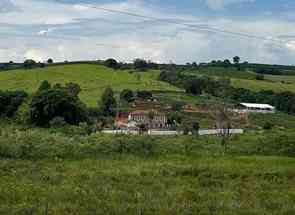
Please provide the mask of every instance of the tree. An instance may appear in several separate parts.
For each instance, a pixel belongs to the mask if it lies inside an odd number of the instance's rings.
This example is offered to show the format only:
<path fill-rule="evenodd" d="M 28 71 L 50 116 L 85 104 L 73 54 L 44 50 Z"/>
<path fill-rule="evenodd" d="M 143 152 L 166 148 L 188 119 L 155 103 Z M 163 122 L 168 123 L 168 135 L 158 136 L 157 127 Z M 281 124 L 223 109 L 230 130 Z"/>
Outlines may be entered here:
<path fill-rule="evenodd" d="M 42 81 L 42 82 L 40 86 L 39 85 L 38 91 L 40 91 L 47 90 L 51 88 L 51 84 L 46 80 Z"/>
<path fill-rule="evenodd" d="M 132 90 L 128 89 L 124 89 L 120 94 L 120 100 L 125 101 L 129 103 L 134 101 L 134 94 Z"/>
<path fill-rule="evenodd" d="M 145 90 L 141 91 L 138 91 L 137 93 L 137 97 L 146 100 L 144 99 L 149 99 L 153 97 L 153 96 L 152 92 L 148 91 L 143 91 Z"/>
<path fill-rule="evenodd" d="M 22 91 L 0 91 L 0 117 L 12 117 L 18 109 L 19 107 L 27 97 L 28 96 L 26 92 Z"/>
<path fill-rule="evenodd" d="M 35 61 L 31 59 L 28 59 L 24 61 L 24 67 L 25 69 L 29 69 L 33 68 L 36 64 L 36 62 Z"/>
<path fill-rule="evenodd" d="M 148 64 L 146 60 L 142 59 L 138 59 L 140 58 L 134 60 L 134 67 L 136 70 L 145 71 L 147 68 L 148 70 Z"/>
<path fill-rule="evenodd" d="M 192 133 L 195 135 L 199 135 L 199 132 L 200 126 L 198 122 L 193 122 L 192 125 Z"/>
<path fill-rule="evenodd" d="M 79 85 L 79 84 L 74 83 L 70 82 L 69 84 L 68 82 L 65 86 L 65 88 L 71 96 L 73 96 L 77 97 L 81 91 L 81 89 Z"/>
<path fill-rule="evenodd" d="M 49 58 L 47 61 L 48 64 L 52 64 L 53 63 L 53 59 Z"/>
<path fill-rule="evenodd" d="M 224 148 L 225 153 L 226 152 L 228 147 L 228 140 L 231 135 L 230 129 L 232 128 L 232 123 L 233 113 L 230 109 L 230 108 L 223 104 L 216 104 L 211 111 L 211 114 L 215 120 L 215 126 L 217 130 L 218 128 L 218 133 L 221 138 L 221 144 Z"/>
<path fill-rule="evenodd" d="M 225 59 L 223 63 L 224 64 L 224 68 L 225 66 L 226 68 L 230 66 L 231 66 L 231 64 L 230 60 L 226 59 Z"/>
<path fill-rule="evenodd" d="M 198 64 L 195 62 L 193 62 L 192 65 L 193 68 L 198 68 Z"/>
<path fill-rule="evenodd" d="M 171 107 L 172 111 L 181 111 L 183 108 L 185 104 L 185 102 L 179 101 L 174 101 L 176 102 L 172 102 Z"/>
<path fill-rule="evenodd" d="M 30 118 L 32 123 L 38 126 L 48 126 L 51 120 L 57 117 L 61 117 L 69 124 L 77 125 L 81 122 L 84 122 L 88 120 L 86 109 L 86 106 L 80 101 L 78 97 L 70 95 L 68 91 L 63 88 L 51 88 L 47 90 L 38 91 L 33 97 L 30 106 Z"/>
<path fill-rule="evenodd" d="M 116 99 L 115 99 L 113 90 L 109 87 L 107 88 L 106 88 L 101 98 L 101 105 L 100 107 L 103 115 L 107 117 L 109 116 L 114 117 L 116 114 L 116 110 L 117 106 Z"/>
<path fill-rule="evenodd" d="M 235 56 L 233 59 L 233 61 L 236 65 L 239 64 L 240 61 L 240 57 L 239 56 Z"/>
<path fill-rule="evenodd" d="M 111 58 L 109 59 L 108 59 L 104 62 L 105 66 L 110 67 L 108 68 L 118 69 L 119 65 L 117 61 L 115 59 Z"/>
<path fill-rule="evenodd" d="M 202 93 L 203 83 L 201 79 L 195 79 L 197 78 L 186 81 L 185 86 L 184 86 L 187 94 L 188 93 L 195 95 L 201 95 Z"/>
<path fill-rule="evenodd" d="M 177 127 L 178 125 L 182 123 L 183 117 L 179 112 L 172 112 L 168 114 L 167 117 L 167 124 L 171 126 Z"/>
<path fill-rule="evenodd" d="M 140 134 L 142 134 L 148 131 L 148 128 L 146 124 L 143 123 L 138 125 L 139 133 Z"/>

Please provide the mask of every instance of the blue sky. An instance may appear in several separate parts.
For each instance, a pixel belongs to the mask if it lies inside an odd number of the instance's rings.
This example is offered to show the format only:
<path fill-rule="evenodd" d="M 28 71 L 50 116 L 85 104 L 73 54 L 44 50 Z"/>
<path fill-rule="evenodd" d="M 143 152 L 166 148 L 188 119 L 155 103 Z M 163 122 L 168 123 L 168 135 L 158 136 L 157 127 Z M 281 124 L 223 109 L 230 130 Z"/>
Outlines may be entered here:
<path fill-rule="evenodd" d="M 240 55 L 243 60 L 253 62 L 280 64 L 295 64 L 295 0 L 289 0 L 155 0 L 0 0 L 0 62 L 12 60 L 21 61 L 28 58 L 32 58 L 38 61 L 43 61 L 50 57 L 57 61 L 91 59 L 104 59 L 113 57 L 121 61 L 131 61 L 135 58 L 139 57 L 159 62 L 171 62 L 182 63 L 195 61 L 202 62 L 214 59 L 220 59 L 231 58 L 235 55 Z M 93 8 L 85 7 L 85 5 L 132 12 L 161 19 L 169 22 L 145 19 L 98 10 Z M 205 30 L 203 26 L 258 36 L 267 40 L 253 39 Z M 168 23 L 172 20 L 186 25 Z M 195 24 L 198 28 L 188 27 Z"/>

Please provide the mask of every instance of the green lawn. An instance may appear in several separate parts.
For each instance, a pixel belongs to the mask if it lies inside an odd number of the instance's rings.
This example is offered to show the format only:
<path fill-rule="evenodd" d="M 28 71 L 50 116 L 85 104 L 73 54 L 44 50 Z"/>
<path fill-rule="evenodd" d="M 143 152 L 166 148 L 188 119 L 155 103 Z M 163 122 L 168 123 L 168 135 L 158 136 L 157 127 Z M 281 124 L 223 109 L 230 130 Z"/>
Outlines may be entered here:
<path fill-rule="evenodd" d="M 52 83 L 62 83 L 74 82 L 79 84 L 82 89 L 80 96 L 85 103 L 92 106 L 96 105 L 104 88 L 111 86 L 117 92 L 121 91 L 122 89 L 127 88 L 134 90 L 157 90 L 180 91 L 178 88 L 163 82 L 157 80 L 159 72 L 157 71 L 151 71 L 144 73 L 130 73 L 129 71 L 113 70 L 103 66 L 86 64 L 80 64 L 78 65 L 54 66 L 50 67 L 28 70 L 18 70 L 3 72 L 0 73 L 0 89 L 5 90 L 24 90 L 30 93 L 34 93 L 42 81 L 43 80 L 47 80 Z"/>

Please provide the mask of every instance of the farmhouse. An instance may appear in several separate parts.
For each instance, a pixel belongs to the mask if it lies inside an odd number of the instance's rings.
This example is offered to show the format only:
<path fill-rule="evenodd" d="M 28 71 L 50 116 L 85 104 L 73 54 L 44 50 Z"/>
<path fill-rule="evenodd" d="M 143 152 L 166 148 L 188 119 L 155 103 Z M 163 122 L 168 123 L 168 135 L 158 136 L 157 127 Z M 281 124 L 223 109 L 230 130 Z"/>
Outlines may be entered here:
<path fill-rule="evenodd" d="M 116 118 L 115 123 L 116 127 L 118 127 L 124 129 L 136 129 L 141 125 L 145 125 L 152 129 L 163 129 L 168 128 L 167 120 L 167 116 L 163 113 L 157 111 L 137 110 L 129 113 L 120 113 Z"/>
<path fill-rule="evenodd" d="M 248 103 L 241 103 L 238 105 L 238 109 L 236 109 L 237 112 L 244 113 L 254 112 L 255 113 L 274 113 L 276 108 L 268 104 L 264 104 Z"/>
<path fill-rule="evenodd" d="M 164 114 L 159 112 L 151 111 L 135 111 L 130 113 L 129 112 L 128 120 L 130 124 L 130 122 L 134 122 L 137 124 L 144 124 L 149 125 L 150 128 L 155 129 L 163 128 L 167 128 L 167 116 Z"/>

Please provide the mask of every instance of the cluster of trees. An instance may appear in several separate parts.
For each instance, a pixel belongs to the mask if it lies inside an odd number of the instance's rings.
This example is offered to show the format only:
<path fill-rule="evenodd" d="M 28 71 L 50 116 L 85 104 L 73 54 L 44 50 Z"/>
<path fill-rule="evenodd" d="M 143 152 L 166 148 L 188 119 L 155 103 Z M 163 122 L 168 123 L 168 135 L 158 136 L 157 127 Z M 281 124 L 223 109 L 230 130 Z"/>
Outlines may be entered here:
<path fill-rule="evenodd" d="M 4 70 L 21 69 L 29 69 L 38 68 L 42 68 L 46 66 L 46 63 L 49 64 L 53 64 L 53 60 L 54 59 L 50 58 L 45 63 L 43 62 L 36 62 L 36 61 L 31 59 L 27 59 L 22 63 L 15 63 L 12 61 L 11 61 L 7 63 L 0 63 L 0 70 Z"/>
<path fill-rule="evenodd" d="M 112 58 L 111 58 L 104 61 L 103 62 L 104 65 L 110 68 L 115 69 L 134 69 L 138 71 L 145 71 L 149 69 L 158 69 L 158 64 L 154 63 L 151 61 L 147 61 L 143 59 L 138 58 L 133 61 L 133 64 L 128 64 L 120 62 Z"/>
<path fill-rule="evenodd" d="M 15 114 L 19 107 L 27 97 L 29 95 L 23 91 L 0 91 L 0 117 L 4 117 L 7 118 L 11 117 Z"/>
<path fill-rule="evenodd" d="M 80 100 L 79 95 L 81 89 L 79 85 L 75 83 L 68 83 L 64 85 L 58 84 L 52 85 L 47 81 L 43 81 L 36 92 L 29 98 L 27 94 L 23 91 L 0 91 L 0 117 L 5 117 L 9 118 L 14 117 L 19 117 L 27 122 L 37 126 L 44 127 L 52 125 L 62 125 L 64 124 L 77 125 L 84 122 L 88 124 L 92 124 L 99 121 L 104 125 L 109 122 L 111 122 L 116 115 L 118 107 L 114 92 L 110 87 L 106 88 L 102 94 L 101 98 L 98 102 L 97 107 L 89 108 Z M 137 91 L 136 93 L 128 89 L 124 89 L 120 94 L 120 100 L 128 103 L 132 102 L 137 98 L 147 99 L 152 97 L 152 93 L 148 91 Z M 20 112 L 16 113 L 24 102 L 26 110 L 21 112 L 21 114 L 26 116 L 18 116 Z"/>
<path fill-rule="evenodd" d="M 160 75 L 160 80 L 168 82 L 171 84 L 184 88 L 188 94 L 199 95 L 206 93 L 216 97 L 220 97 L 226 99 L 230 101 L 239 102 L 267 103 L 274 105 L 279 111 L 281 111 L 292 114 L 295 114 L 295 94 L 291 92 L 285 92 L 277 93 L 270 90 L 264 90 L 257 92 L 242 88 L 235 88 L 231 86 L 230 79 L 217 79 L 206 77 L 184 76 L 177 72 L 172 72 L 162 71 Z"/>
<path fill-rule="evenodd" d="M 78 96 L 80 91 L 80 87 L 76 84 L 70 83 L 65 86 L 58 84 L 52 86 L 45 80 L 41 85 L 38 90 L 33 97 L 30 106 L 30 110 L 29 110 L 31 122 L 38 126 L 45 126 L 49 125 L 50 121 L 57 117 L 61 118 L 67 123 L 72 125 L 87 121 L 87 112 L 86 107 L 80 100 Z"/>
<path fill-rule="evenodd" d="M 258 67 L 260 68 L 255 68 L 254 71 L 255 72 L 259 74 L 260 74 L 264 75 L 262 74 L 277 75 L 283 75 L 283 71 L 282 73 L 279 69 L 274 68 L 270 68 Z"/>
<path fill-rule="evenodd" d="M 231 84 L 230 79 L 225 78 L 221 79 L 215 79 L 208 77 L 204 76 L 200 76 L 200 77 L 184 75 L 180 72 L 173 71 L 171 72 L 165 70 L 160 73 L 159 78 L 161 81 L 165 81 L 173 85 L 184 88 L 188 94 L 199 95 L 206 93 L 215 96 L 221 96 L 225 93 L 223 92 L 227 90 L 231 87 Z"/>

